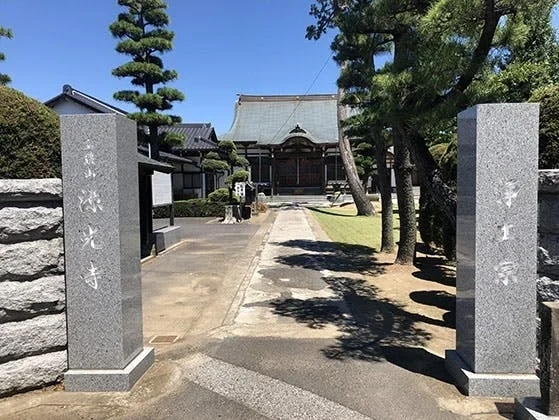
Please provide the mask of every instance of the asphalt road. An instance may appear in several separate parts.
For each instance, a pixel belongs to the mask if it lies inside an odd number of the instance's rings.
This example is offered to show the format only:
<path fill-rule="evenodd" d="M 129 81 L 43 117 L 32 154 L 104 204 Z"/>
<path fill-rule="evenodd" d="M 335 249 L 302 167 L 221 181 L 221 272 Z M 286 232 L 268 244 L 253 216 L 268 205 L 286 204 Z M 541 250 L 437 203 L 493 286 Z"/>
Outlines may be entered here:
<path fill-rule="evenodd" d="M 55 387 L 0 400 L 0 418 L 24 419 L 265 419 L 457 419 L 461 418 L 498 419 L 510 408 L 491 400 L 467 399 L 458 392 L 445 373 L 443 359 L 421 348 L 421 331 L 396 307 L 376 297 L 360 280 L 360 272 L 369 260 L 358 253 L 344 252 L 327 240 L 304 209 L 286 206 L 239 225 L 221 225 L 209 219 L 177 219 L 183 227 L 184 244 L 142 265 L 144 331 L 145 343 L 156 348 L 156 362 L 129 393 L 66 393 Z M 171 337 L 168 343 L 157 341 Z"/>

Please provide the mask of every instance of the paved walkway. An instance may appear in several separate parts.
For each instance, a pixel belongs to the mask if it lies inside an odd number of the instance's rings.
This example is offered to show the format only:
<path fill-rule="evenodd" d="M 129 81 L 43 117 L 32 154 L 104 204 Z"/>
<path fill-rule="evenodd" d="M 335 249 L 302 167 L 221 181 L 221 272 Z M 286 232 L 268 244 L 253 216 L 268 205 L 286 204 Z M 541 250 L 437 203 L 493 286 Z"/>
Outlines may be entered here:
<path fill-rule="evenodd" d="M 202 220 L 182 220 L 186 242 L 177 248 L 143 265 L 144 329 L 146 343 L 172 337 L 169 344 L 156 343 L 156 362 L 130 393 L 66 393 L 56 389 L 32 392 L 0 401 L 0 418 L 23 419 L 90 418 L 167 419 L 417 419 L 500 418 L 494 404 L 465 400 L 445 376 L 442 359 L 419 347 L 416 332 L 388 302 L 378 300 L 361 280 L 361 272 L 371 269 L 369 258 L 349 250 L 344 252 L 327 240 L 306 210 L 296 207 L 285 207 L 241 225 L 222 225 Z"/>

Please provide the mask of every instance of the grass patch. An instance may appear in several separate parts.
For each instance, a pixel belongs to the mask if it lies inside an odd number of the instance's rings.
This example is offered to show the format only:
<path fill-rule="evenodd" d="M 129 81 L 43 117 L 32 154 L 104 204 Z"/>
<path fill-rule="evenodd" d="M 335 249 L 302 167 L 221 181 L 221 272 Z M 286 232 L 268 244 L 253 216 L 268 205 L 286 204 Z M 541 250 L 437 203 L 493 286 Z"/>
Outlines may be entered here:
<path fill-rule="evenodd" d="M 380 250 L 381 234 L 381 215 L 379 211 L 373 216 L 356 216 L 356 211 L 354 207 L 340 207 L 338 208 L 310 208 L 311 212 L 329 238 L 333 241 L 342 244 L 367 246 L 374 249 L 378 252 Z M 394 237 L 396 243 L 399 239 L 399 218 L 396 212 L 394 215 Z"/>

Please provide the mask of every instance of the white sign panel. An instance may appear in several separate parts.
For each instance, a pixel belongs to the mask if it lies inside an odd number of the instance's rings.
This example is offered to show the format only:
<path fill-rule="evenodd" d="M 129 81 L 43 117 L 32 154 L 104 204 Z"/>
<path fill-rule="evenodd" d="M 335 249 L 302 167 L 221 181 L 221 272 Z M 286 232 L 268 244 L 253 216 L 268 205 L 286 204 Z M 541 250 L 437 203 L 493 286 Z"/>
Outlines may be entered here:
<path fill-rule="evenodd" d="M 172 203 L 172 189 L 171 174 L 161 173 L 163 172 L 154 171 L 152 178 L 152 193 L 153 205 L 154 207 L 158 206 L 171 205 Z"/>
<path fill-rule="evenodd" d="M 245 182 L 239 182 L 235 183 L 235 192 L 238 197 L 245 197 Z"/>

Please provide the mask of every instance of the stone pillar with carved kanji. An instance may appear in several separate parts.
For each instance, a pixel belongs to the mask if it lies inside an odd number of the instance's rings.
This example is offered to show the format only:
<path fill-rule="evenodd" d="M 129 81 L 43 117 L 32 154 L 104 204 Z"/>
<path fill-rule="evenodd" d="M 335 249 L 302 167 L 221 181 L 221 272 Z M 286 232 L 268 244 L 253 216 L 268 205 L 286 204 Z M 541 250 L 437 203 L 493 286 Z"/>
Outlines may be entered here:
<path fill-rule="evenodd" d="M 446 351 L 446 365 L 457 385 L 466 394 L 474 396 L 505 397 L 535 395 L 540 391 L 536 373 L 536 273 L 538 176 L 538 129 L 539 111 L 538 104 L 489 104 L 476 106 L 458 114 L 458 129 L 457 283 L 456 288 L 456 351 Z"/>
<path fill-rule="evenodd" d="M 128 391 L 154 361 L 153 349 L 143 347 L 140 251 L 137 140 L 135 122 L 119 115 L 109 114 L 61 115 L 64 228 L 68 342 L 68 370 L 65 375 L 65 388 L 69 391 Z"/>

